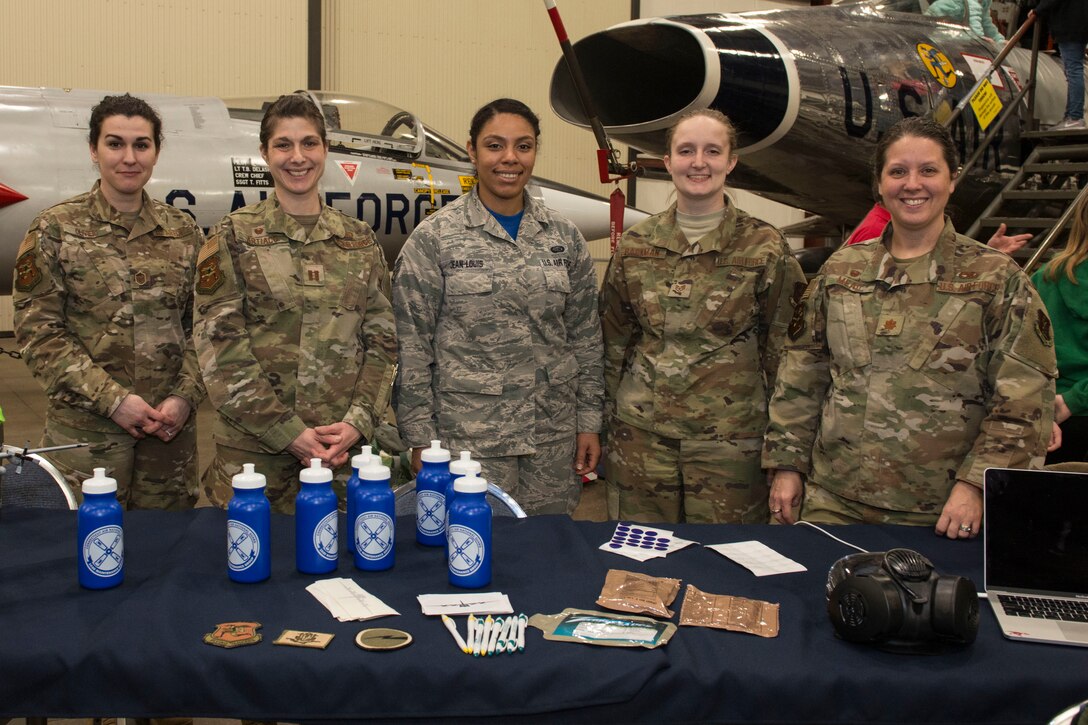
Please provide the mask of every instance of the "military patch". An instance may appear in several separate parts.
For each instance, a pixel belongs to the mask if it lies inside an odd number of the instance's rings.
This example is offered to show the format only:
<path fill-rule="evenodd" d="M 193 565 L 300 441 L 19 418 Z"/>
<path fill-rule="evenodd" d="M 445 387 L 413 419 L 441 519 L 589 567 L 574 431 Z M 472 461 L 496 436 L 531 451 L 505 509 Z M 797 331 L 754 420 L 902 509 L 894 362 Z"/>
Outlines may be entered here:
<path fill-rule="evenodd" d="M 195 291 L 199 294 L 211 294 L 220 287 L 223 282 L 223 277 L 220 265 L 220 260 L 219 253 L 218 252 L 200 261 L 197 268 L 197 279 L 195 287 Z"/>
<path fill-rule="evenodd" d="M 897 336 L 902 332 L 903 326 L 903 314 L 889 314 L 884 316 L 879 320 L 876 333 L 879 336 Z"/>
<path fill-rule="evenodd" d="M 807 288 L 807 285 L 803 282 L 796 282 L 792 293 L 790 296 L 790 304 L 795 308 L 800 304 Z"/>
<path fill-rule="evenodd" d="M 303 284 L 309 286 L 324 286 L 326 278 L 323 264 L 305 264 L 303 270 Z"/>
<path fill-rule="evenodd" d="M 1035 330 L 1040 340 L 1044 346 L 1049 347 L 1053 346 L 1052 325 L 1046 313 L 1041 309 L 1037 311 L 1037 316 L 1035 324 Z"/>
<path fill-rule="evenodd" d="M 804 332 L 806 327 L 805 324 L 805 305 L 799 302 L 795 307 L 792 317 L 787 329 L 787 334 L 792 341 L 797 341 Z"/>
<path fill-rule="evenodd" d="M 668 293 L 668 297 L 673 298 L 686 299 L 690 298 L 693 285 L 692 280 L 682 280 L 671 283 Z"/>
<path fill-rule="evenodd" d="M 654 248 L 622 248 L 620 251 L 622 257 L 660 258 L 665 258 L 667 254 L 666 250 Z"/>
<path fill-rule="evenodd" d="M 719 257 L 716 262 L 716 266 L 762 267 L 766 265 L 767 257 L 753 257 L 733 256 L 731 257 Z"/>
<path fill-rule="evenodd" d="M 562 253 L 566 251 L 566 246 L 556 244 L 549 248 L 551 252 L 557 254 Z"/>
<path fill-rule="evenodd" d="M 327 648 L 334 636 L 333 634 L 301 631 L 295 630 L 284 630 L 278 638 L 273 641 L 273 645 L 282 645 L 306 648 L 323 649 Z"/>
<path fill-rule="evenodd" d="M 996 294 L 1000 292 L 1000 285 L 994 282 L 981 280 L 972 282 L 953 282 L 942 280 L 938 280 L 938 291 L 953 294 L 963 294 L 980 291 L 992 294 Z"/>
<path fill-rule="evenodd" d="M 369 236 L 357 237 L 353 235 L 349 235 L 342 238 L 338 237 L 334 239 L 335 244 L 342 249 L 349 250 L 360 249 L 368 247 L 373 245 L 374 239 Z"/>
<path fill-rule="evenodd" d="M 204 634 L 203 641 L 208 644 L 225 648 L 232 648 L 259 643 L 263 636 L 256 631 L 262 627 L 261 623 L 255 622 L 230 622 L 218 624 L 215 632 Z"/>
<path fill-rule="evenodd" d="M 30 251 L 20 255 L 16 262 L 15 281 L 15 288 L 21 292 L 29 292 L 40 283 L 42 279 L 42 275 L 36 263 L 36 252 Z"/>
<path fill-rule="evenodd" d="M 974 271 L 961 271 L 955 276 L 959 279 L 976 279 L 979 275 L 979 273 Z"/>
<path fill-rule="evenodd" d="M 413 639 L 409 633 L 399 630 L 388 628 L 373 628 L 360 631 L 356 636 L 355 643 L 361 648 L 366 650 L 379 651 L 398 649 L 409 645 Z"/>

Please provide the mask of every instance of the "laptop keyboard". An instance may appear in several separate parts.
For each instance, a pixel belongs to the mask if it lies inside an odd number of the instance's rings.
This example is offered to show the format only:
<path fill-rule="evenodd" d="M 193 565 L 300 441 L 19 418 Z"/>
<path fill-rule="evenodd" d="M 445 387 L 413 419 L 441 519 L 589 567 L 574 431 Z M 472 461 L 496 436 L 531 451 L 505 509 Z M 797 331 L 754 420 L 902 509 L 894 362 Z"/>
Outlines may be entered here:
<path fill-rule="evenodd" d="M 1001 594 L 998 598 L 1006 614 L 1013 616 L 1017 616 L 1077 622 L 1088 622 L 1088 601 L 1055 599 Z"/>

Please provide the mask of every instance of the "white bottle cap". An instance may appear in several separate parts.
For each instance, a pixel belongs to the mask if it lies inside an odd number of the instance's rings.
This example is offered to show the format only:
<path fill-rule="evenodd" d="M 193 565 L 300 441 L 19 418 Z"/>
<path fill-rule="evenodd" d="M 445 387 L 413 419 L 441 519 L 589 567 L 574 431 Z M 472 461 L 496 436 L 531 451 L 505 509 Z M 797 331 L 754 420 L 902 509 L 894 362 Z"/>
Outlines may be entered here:
<path fill-rule="evenodd" d="M 359 470 L 359 480 L 388 482 L 391 477 L 390 468 L 380 463 L 380 459 L 373 459 L 366 465 Z"/>
<path fill-rule="evenodd" d="M 309 468 L 303 468 L 299 475 L 301 483 L 322 483 L 331 482 L 333 477 L 332 470 L 325 468 L 321 468 L 321 458 L 312 458 Z"/>
<path fill-rule="evenodd" d="M 82 484 L 82 493 L 87 494 L 100 494 L 113 493 L 117 491 L 117 484 L 116 480 L 105 475 L 105 468 L 93 468 L 94 475 L 93 478 L 85 480 Z"/>
<path fill-rule="evenodd" d="M 477 476 L 474 472 L 472 474 L 457 478 L 454 482 L 454 491 L 457 493 L 486 493 L 488 484 L 486 480 Z"/>
<path fill-rule="evenodd" d="M 432 440 L 429 448 L 422 449 L 421 458 L 422 462 L 435 463 L 449 462 L 451 458 L 450 451 L 442 448 L 439 440 Z"/>
<path fill-rule="evenodd" d="M 246 462 L 243 466 L 243 472 L 232 476 L 232 487 L 236 489 L 259 489 L 266 487 L 266 479 L 264 475 L 255 472 L 255 464 Z"/>
<path fill-rule="evenodd" d="M 362 446 L 361 453 L 352 456 L 351 465 L 356 471 L 360 470 L 370 462 L 373 455 L 372 447 L 370 444 Z"/>
<path fill-rule="evenodd" d="M 471 455 L 469 451 L 461 451 L 459 459 L 452 460 L 449 467 L 451 475 L 455 477 L 470 475 L 468 474 L 472 473 L 478 474 L 482 472 L 481 464 L 477 461 L 471 459 Z"/>

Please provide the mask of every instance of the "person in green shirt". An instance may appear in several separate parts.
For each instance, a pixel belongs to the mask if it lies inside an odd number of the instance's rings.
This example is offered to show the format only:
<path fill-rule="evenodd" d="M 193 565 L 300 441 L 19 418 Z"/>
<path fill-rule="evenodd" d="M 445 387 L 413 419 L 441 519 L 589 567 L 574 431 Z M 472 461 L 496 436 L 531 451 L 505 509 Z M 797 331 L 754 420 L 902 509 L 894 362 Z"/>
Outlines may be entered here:
<path fill-rule="evenodd" d="M 1076 207 L 1069 239 L 1065 247 L 1046 265 L 1034 273 L 1032 279 L 1051 317 L 1059 375 L 1056 385 L 1055 418 L 1062 430 L 1062 446 L 1048 454 L 1046 464 L 1088 460 L 1088 265 L 1085 261 L 1088 256 L 1088 197 L 1082 197 Z"/>

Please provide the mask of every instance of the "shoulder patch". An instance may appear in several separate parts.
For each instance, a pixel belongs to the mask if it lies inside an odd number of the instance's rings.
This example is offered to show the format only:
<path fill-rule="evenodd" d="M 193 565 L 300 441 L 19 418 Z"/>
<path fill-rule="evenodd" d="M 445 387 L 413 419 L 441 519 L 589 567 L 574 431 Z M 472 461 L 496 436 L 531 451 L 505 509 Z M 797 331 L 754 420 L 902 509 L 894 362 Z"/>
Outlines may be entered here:
<path fill-rule="evenodd" d="M 27 253 L 34 250 L 36 246 L 35 238 L 31 235 L 27 235 L 21 243 L 16 256 L 18 258 Z"/>
<path fill-rule="evenodd" d="M 21 254 L 17 259 L 15 273 L 15 285 L 17 291 L 24 292 L 30 292 L 40 283 L 43 277 L 37 265 L 36 256 L 36 251 L 28 251 Z"/>
<path fill-rule="evenodd" d="M 1042 344 L 1047 347 L 1053 347 L 1053 342 L 1052 327 L 1051 322 L 1046 313 L 1042 309 L 1038 310 L 1034 328 Z"/>
<path fill-rule="evenodd" d="M 209 240 L 201 249 L 198 257 L 197 270 L 197 279 L 195 285 L 195 292 L 202 295 L 211 294 L 223 284 L 223 277 L 220 265 L 220 259 L 219 244 Z"/>
<path fill-rule="evenodd" d="M 805 331 L 805 305 L 798 302 L 794 308 L 792 317 L 787 329 L 787 333 L 790 340 L 796 342 Z"/>

